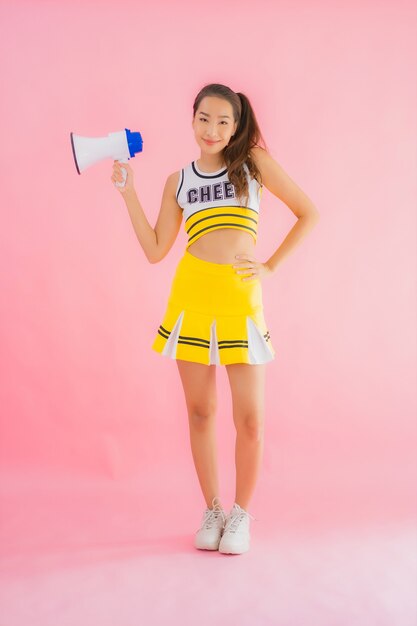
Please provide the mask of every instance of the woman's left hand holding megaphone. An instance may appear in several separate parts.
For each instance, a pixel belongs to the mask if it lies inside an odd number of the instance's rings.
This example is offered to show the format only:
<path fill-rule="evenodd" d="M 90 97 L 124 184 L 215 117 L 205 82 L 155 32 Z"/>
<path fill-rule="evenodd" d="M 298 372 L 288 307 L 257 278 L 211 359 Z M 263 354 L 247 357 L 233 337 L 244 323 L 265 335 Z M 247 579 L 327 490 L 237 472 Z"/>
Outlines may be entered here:
<path fill-rule="evenodd" d="M 119 191 L 119 192 L 123 194 L 133 189 L 133 171 L 131 167 L 128 163 L 122 163 L 121 165 L 119 161 L 114 161 L 113 168 L 113 174 L 110 179 L 115 183 L 118 182 L 123 182 L 123 178 L 122 169 L 126 170 L 127 175 L 125 184 L 122 186 L 114 185 Z"/>

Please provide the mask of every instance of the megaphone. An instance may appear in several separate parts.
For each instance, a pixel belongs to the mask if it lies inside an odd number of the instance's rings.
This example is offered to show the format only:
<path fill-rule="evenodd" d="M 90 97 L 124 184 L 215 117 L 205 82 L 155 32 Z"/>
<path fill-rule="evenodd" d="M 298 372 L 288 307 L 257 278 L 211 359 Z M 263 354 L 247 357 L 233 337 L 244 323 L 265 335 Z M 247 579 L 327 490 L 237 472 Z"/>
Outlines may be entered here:
<path fill-rule="evenodd" d="M 143 141 L 140 132 L 132 132 L 126 128 L 126 130 L 110 133 L 106 136 L 100 137 L 89 137 L 77 135 L 71 132 L 70 135 L 73 154 L 78 175 L 87 168 L 96 163 L 104 159 L 110 158 L 126 164 L 130 158 L 143 149 Z M 125 186 L 127 175 L 127 171 L 122 167 L 123 182 L 114 182 L 119 187 Z"/>

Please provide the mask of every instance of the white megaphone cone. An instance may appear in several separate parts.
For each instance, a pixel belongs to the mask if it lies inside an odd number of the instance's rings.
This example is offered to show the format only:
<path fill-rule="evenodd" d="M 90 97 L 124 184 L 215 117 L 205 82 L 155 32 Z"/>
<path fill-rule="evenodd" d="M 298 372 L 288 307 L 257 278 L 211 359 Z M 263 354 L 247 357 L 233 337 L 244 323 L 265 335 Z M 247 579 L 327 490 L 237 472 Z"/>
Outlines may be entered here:
<path fill-rule="evenodd" d="M 143 141 L 140 132 L 131 132 L 128 128 L 123 131 L 114 132 L 102 137 L 88 137 L 77 135 L 71 132 L 70 135 L 73 154 L 77 171 L 79 174 L 92 165 L 104 159 L 110 158 L 121 163 L 127 163 L 130 158 L 143 149 Z M 122 167 L 123 182 L 115 182 L 115 186 L 124 187 L 127 175 L 126 170 Z"/>

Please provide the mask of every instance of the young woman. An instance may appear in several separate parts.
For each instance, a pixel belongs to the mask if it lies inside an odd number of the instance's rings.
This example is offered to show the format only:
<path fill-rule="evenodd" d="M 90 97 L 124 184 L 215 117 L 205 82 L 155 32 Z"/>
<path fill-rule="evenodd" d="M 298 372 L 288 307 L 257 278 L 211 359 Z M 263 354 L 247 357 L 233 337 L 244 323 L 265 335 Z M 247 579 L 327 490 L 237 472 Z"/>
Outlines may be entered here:
<path fill-rule="evenodd" d="M 261 281 L 273 273 L 281 262 L 317 222 L 319 213 L 312 202 L 259 143 L 262 138 L 253 109 L 247 97 L 221 84 L 207 84 L 194 100 L 192 125 L 200 153 L 200 158 L 167 177 L 160 212 L 154 229 L 148 222 L 134 190 L 132 169 L 129 164 L 114 163 L 112 181 L 122 181 L 121 167 L 127 170 L 126 186 L 116 188 L 123 194 L 135 232 L 149 262 L 159 262 L 167 255 L 175 240 L 183 218 L 187 237 L 186 249 L 177 266 L 163 319 L 156 333 L 152 347 L 156 352 L 176 360 L 187 406 L 192 454 L 206 506 L 194 543 L 196 548 L 238 554 L 249 550 L 250 542 L 248 505 L 255 488 L 263 451 L 265 366 L 276 357 L 263 312 Z M 225 514 L 219 496 L 215 434 L 216 394 L 216 365 L 225 365 L 232 394 L 234 424 L 237 432 L 235 453 L 236 473 L 235 501 L 229 515 Z M 286 204 L 298 220 L 274 254 L 265 263 L 257 260 L 255 248 L 263 185 Z"/>

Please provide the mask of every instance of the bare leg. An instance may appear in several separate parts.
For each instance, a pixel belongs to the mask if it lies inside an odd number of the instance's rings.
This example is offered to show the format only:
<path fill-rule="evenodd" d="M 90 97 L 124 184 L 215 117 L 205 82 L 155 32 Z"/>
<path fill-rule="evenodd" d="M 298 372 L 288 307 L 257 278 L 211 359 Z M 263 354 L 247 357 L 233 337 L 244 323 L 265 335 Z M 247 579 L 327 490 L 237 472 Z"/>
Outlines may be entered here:
<path fill-rule="evenodd" d="M 212 508 L 212 501 L 215 496 L 219 497 L 215 419 L 217 405 L 216 382 L 216 365 L 207 365 L 181 360 L 176 360 L 185 395 L 188 414 L 191 447 L 194 462 L 202 492 L 208 508 Z"/>
<path fill-rule="evenodd" d="M 266 364 L 255 365 L 238 363 L 226 365 L 232 395 L 234 423 L 237 431 L 235 452 L 236 474 L 236 489 L 235 502 L 246 510 L 255 488 L 262 460 L 264 441 L 264 396 Z"/>

